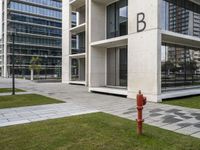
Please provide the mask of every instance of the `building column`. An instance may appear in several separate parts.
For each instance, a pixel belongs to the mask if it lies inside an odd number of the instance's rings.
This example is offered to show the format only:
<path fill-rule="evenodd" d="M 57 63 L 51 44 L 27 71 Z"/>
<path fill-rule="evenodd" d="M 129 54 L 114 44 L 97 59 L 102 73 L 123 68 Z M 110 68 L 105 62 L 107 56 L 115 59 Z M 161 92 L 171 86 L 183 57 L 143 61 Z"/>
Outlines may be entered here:
<path fill-rule="evenodd" d="M 69 3 L 69 1 L 63 1 L 62 18 L 63 16 L 62 21 L 63 19 L 62 25 L 63 23 L 62 32 L 62 39 L 65 39 L 63 40 L 62 41 L 62 83 L 69 83 L 70 79 L 70 70 L 71 72 L 70 63 L 69 55 L 70 53 L 70 43 L 71 39 L 70 34 L 71 36 L 69 29 L 70 31 L 71 25 L 71 9 Z"/>
<path fill-rule="evenodd" d="M 159 21 L 160 7 L 159 0 L 129 0 L 129 28 L 128 51 L 128 98 L 135 98 L 140 89 L 144 95 L 147 96 L 147 100 L 150 101 L 157 102 L 161 101 L 160 97 L 161 93 L 161 42 L 160 25 Z"/>
<path fill-rule="evenodd" d="M 3 57 L 4 55 L 3 60 L 3 77 L 6 77 L 4 78 L 8 77 L 8 72 L 7 68 L 8 70 L 7 61 L 7 0 L 4 0 L 4 9 L 3 7 L 4 11 L 4 19 L 3 17 L 4 23 L 4 27 L 2 32 L 4 32 L 4 41 L 3 45 L 4 43 L 3 48 L 4 50 Z"/>

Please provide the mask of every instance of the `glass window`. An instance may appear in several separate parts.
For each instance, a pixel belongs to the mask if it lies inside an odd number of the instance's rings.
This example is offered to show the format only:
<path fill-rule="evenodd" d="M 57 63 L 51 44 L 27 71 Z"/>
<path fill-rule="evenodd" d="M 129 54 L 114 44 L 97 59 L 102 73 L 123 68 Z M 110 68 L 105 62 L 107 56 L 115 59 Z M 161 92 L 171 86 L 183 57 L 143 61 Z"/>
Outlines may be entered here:
<path fill-rule="evenodd" d="M 178 33 L 183 34 L 199 37 L 200 37 L 200 5 L 197 5 L 197 4 L 187 0 L 162 0 L 161 8 L 162 12 L 161 13 L 161 21 L 162 29 L 167 30 Z"/>
<path fill-rule="evenodd" d="M 10 8 L 15 10 L 22 11 L 29 13 L 33 13 L 36 14 L 50 17 L 57 18 L 61 19 L 62 18 L 61 11 L 54 10 L 40 7 L 33 6 L 29 5 L 16 2 L 11 2 L 10 7 Z M 15 7 L 16 6 L 18 7 Z"/>
<path fill-rule="evenodd" d="M 116 28 L 116 3 L 112 4 L 107 7 L 107 38 L 117 37 L 116 36 L 116 31 L 117 33 Z"/>
<path fill-rule="evenodd" d="M 176 45 L 168 44 L 163 43 L 162 46 L 161 50 L 162 74 L 162 90 L 164 91 L 173 89 L 183 89 L 187 87 L 191 87 L 199 86 L 200 84 L 200 49 Z"/>
<path fill-rule="evenodd" d="M 125 46 L 123 47 L 115 48 L 111 48 L 107 49 L 107 85 L 110 86 L 121 86 L 126 87 L 127 85 L 127 71 L 128 67 L 127 63 L 128 63 L 127 51 L 127 47 Z"/>
<path fill-rule="evenodd" d="M 85 58 L 81 58 L 77 59 L 71 59 L 71 80 L 74 81 L 85 81 Z"/>
<path fill-rule="evenodd" d="M 85 53 L 85 32 L 82 32 L 76 35 L 72 35 L 72 39 L 71 37 L 72 41 L 71 50 L 71 54 Z"/>
<path fill-rule="evenodd" d="M 119 1 L 114 3 L 107 6 L 107 38 L 111 38 L 119 36 L 126 35 L 128 30 L 128 1 L 126 0 L 121 0 Z"/>
<path fill-rule="evenodd" d="M 128 28 L 128 4 L 127 0 L 122 0 L 120 1 L 119 2 L 119 28 L 120 36 L 125 35 L 127 34 Z"/>

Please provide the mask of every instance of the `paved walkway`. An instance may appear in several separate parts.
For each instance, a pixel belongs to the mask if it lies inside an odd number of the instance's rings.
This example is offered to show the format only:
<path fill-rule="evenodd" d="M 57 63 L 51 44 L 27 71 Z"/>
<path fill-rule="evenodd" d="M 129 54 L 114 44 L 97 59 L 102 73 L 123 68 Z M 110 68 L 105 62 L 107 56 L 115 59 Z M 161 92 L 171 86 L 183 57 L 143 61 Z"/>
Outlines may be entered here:
<path fill-rule="evenodd" d="M 84 114 L 97 112 L 97 110 L 90 110 L 84 107 L 72 104 L 73 103 L 66 103 L 62 104 L 54 104 L 38 106 L 25 107 L 8 109 L 0 109 L 0 127 L 3 127 L 12 125 L 28 123 L 38 121 L 50 119 L 60 118 L 69 116 L 78 115 Z"/>
<path fill-rule="evenodd" d="M 17 92 L 14 94 L 18 95 L 31 94 L 33 93 L 31 92 Z M 8 96 L 13 94 L 11 92 L 7 92 L 5 93 L 0 93 L 0 96 Z"/>
<path fill-rule="evenodd" d="M 13 120 L 5 117 L 6 112 L 11 114 L 14 118 L 18 118 L 26 121 L 16 123 L 23 123 L 40 120 L 69 116 L 71 115 L 87 113 L 99 111 L 103 112 L 108 113 L 132 120 L 136 120 L 136 109 L 135 100 L 114 96 L 100 94 L 94 93 L 88 93 L 87 88 L 83 86 L 79 86 L 63 84 L 59 83 L 36 83 L 28 81 L 22 80 L 17 80 L 17 88 L 21 88 L 30 92 L 36 93 L 65 101 L 67 104 L 60 104 L 29 107 L 9 109 L 4 109 L 0 110 L 0 121 L 4 118 L 4 122 L 0 122 L 0 126 L 6 125 L 10 125 L 13 123 L 7 123 Z M 145 123 L 165 129 L 184 134 L 189 135 L 200 138 L 200 109 L 192 109 L 175 106 L 153 103 L 147 103 L 144 110 Z M 9 87 L 10 79 L 0 79 L 0 87 Z M 5 120 L 7 121 L 5 124 Z"/>

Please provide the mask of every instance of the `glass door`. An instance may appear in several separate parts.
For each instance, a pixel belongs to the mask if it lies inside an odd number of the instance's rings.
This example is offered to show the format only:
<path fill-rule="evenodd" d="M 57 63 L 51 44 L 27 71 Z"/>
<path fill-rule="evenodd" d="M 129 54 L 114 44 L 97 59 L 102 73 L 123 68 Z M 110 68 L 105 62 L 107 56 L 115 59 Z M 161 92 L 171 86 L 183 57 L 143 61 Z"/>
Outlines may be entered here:
<path fill-rule="evenodd" d="M 125 45 L 124 47 L 114 48 L 107 49 L 107 85 L 110 86 L 119 86 L 126 87 L 127 85 L 127 67 L 128 69 L 127 62 L 127 48 Z"/>

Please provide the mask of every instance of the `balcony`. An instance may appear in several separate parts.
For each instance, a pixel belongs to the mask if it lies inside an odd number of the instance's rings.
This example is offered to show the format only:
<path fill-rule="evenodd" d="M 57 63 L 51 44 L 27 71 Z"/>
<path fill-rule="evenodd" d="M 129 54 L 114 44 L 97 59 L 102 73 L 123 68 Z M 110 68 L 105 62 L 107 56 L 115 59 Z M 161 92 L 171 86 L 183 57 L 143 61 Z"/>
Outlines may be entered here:
<path fill-rule="evenodd" d="M 76 49 L 72 48 L 71 53 L 72 55 L 76 54 L 85 53 L 85 47 L 81 47 L 83 48 Z"/>
<path fill-rule="evenodd" d="M 118 47 L 123 46 L 128 44 L 128 36 L 120 36 L 122 37 L 117 37 L 109 39 L 101 40 L 96 42 L 92 42 L 91 45 L 91 46 L 96 47 L 101 47 L 105 48 Z"/>
<path fill-rule="evenodd" d="M 82 24 L 81 24 L 77 26 L 70 29 L 71 33 L 73 34 L 77 34 L 82 32 L 85 31 L 86 24 L 84 23 Z"/>
<path fill-rule="evenodd" d="M 200 47 L 200 38 L 187 35 L 184 35 L 182 34 L 169 31 L 162 30 L 161 32 L 162 36 L 162 42 L 173 43 L 179 44 L 182 45 L 184 43 L 185 46 L 198 47 Z"/>

